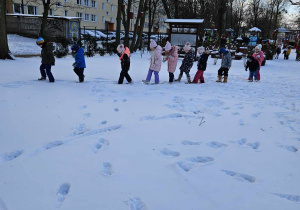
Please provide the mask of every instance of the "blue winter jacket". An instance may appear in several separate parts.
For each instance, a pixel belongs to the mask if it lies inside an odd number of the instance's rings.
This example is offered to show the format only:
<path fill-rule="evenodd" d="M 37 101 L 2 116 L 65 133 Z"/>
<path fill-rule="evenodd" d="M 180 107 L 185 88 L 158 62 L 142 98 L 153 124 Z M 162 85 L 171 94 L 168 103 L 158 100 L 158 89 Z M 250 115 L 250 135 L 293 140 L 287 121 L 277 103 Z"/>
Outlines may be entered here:
<path fill-rule="evenodd" d="M 85 68 L 86 68 L 85 60 L 84 56 L 84 52 L 83 48 L 80 47 L 76 53 L 75 54 L 75 58 L 76 66 L 74 67 Z"/>

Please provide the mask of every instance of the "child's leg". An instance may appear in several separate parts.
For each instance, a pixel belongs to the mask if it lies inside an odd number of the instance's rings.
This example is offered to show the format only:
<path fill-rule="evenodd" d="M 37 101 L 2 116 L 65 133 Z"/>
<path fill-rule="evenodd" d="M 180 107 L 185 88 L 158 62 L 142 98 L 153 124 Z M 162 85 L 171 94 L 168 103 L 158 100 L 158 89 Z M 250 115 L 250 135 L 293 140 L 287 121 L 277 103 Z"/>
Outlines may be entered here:
<path fill-rule="evenodd" d="M 155 83 L 158 84 L 159 82 L 159 72 L 158 71 L 154 71 L 155 79 Z"/>
<path fill-rule="evenodd" d="M 52 74 L 51 69 L 51 65 L 45 64 L 46 72 L 46 73 L 48 77 L 50 82 L 54 82 L 55 80 Z"/>
<path fill-rule="evenodd" d="M 260 70 L 257 70 L 257 80 L 260 81 Z"/>
<path fill-rule="evenodd" d="M 148 74 L 146 80 L 147 81 L 149 82 L 150 81 L 152 76 L 153 70 L 149 69 Z"/>
<path fill-rule="evenodd" d="M 174 73 L 170 72 L 169 73 L 169 81 L 170 83 L 174 81 Z"/>
<path fill-rule="evenodd" d="M 41 76 L 42 78 L 46 78 L 45 65 L 46 64 L 41 64 L 40 66 L 40 70 Z"/>
<path fill-rule="evenodd" d="M 205 82 L 204 79 L 204 75 L 203 77 L 204 71 L 200 70 L 200 83 L 204 83 Z"/>
<path fill-rule="evenodd" d="M 128 75 L 128 71 L 126 71 L 125 74 L 124 74 L 126 79 L 128 83 L 132 82 L 132 80 L 129 74 Z"/>
<path fill-rule="evenodd" d="M 256 81 L 257 79 L 257 73 L 258 71 L 257 70 L 253 72 L 254 78 Z"/>
<path fill-rule="evenodd" d="M 202 70 L 198 70 L 195 75 L 193 81 L 193 83 L 198 83 L 198 82 L 200 78 L 201 72 L 200 71 Z"/>
<path fill-rule="evenodd" d="M 83 71 L 84 73 L 84 68 L 79 68 L 78 77 L 79 75 L 79 81 L 82 82 L 84 81 L 84 76 Z"/>
<path fill-rule="evenodd" d="M 249 81 L 253 81 L 254 72 L 251 72 L 250 70 L 249 75 Z"/>

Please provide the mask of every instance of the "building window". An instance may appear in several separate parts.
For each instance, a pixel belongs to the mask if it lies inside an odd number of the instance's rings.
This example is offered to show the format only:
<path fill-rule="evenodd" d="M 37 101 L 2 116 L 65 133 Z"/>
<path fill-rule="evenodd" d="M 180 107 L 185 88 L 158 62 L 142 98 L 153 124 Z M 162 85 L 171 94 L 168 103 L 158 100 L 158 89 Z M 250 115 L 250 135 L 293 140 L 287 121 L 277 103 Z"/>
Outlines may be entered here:
<path fill-rule="evenodd" d="M 85 14 L 85 21 L 90 21 L 90 15 L 89 14 Z"/>
<path fill-rule="evenodd" d="M 111 0 L 107 0 L 108 4 L 110 1 Z"/>
<path fill-rule="evenodd" d="M 77 0 L 77 5 L 82 5 L 82 0 Z"/>
<path fill-rule="evenodd" d="M 105 10 L 105 3 L 102 3 L 102 9 Z"/>
<path fill-rule="evenodd" d="M 27 12 L 28 14 L 37 15 L 37 7 L 35 6 L 28 6 L 28 11 Z M 51 12 L 51 9 L 50 10 Z"/>
<path fill-rule="evenodd" d="M 65 3 L 69 2 L 67 1 L 69 0 L 64 0 Z"/>
<path fill-rule="evenodd" d="M 17 4 L 15 2 L 13 5 L 14 9 L 14 13 L 21 13 L 21 4 Z"/>
<path fill-rule="evenodd" d="M 113 5 L 111 5 L 111 12 L 113 12 Z"/>
<path fill-rule="evenodd" d="M 96 1 L 92 1 L 91 4 L 92 7 L 97 8 L 97 2 Z"/>
<path fill-rule="evenodd" d="M 68 10 L 65 10 L 65 16 L 68 17 Z"/>
<path fill-rule="evenodd" d="M 82 18 L 83 17 L 83 13 L 77 12 L 76 15 L 76 17 Z"/>
<path fill-rule="evenodd" d="M 88 0 L 84 0 L 84 5 L 86 6 L 90 6 L 90 1 Z"/>
<path fill-rule="evenodd" d="M 102 23 L 105 23 L 105 16 L 102 16 Z"/>
<path fill-rule="evenodd" d="M 106 12 L 106 15 L 109 16 L 111 14 L 108 12 Z"/>
<path fill-rule="evenodd" d="M 113 23 L 113 17 L 111 17 L 110 22 Z"/>
<path fill-rule="evenodd" d="M 54 11 L 55 10 L 51 9 L 49 11 L 49 16 L 54 16 Z"/>
<path fill-rule="evenodd" d="M 97 16 L 95 15 L 91 15 L 91 20 L 92 22 L 96 22 L 97 20 Z"/>

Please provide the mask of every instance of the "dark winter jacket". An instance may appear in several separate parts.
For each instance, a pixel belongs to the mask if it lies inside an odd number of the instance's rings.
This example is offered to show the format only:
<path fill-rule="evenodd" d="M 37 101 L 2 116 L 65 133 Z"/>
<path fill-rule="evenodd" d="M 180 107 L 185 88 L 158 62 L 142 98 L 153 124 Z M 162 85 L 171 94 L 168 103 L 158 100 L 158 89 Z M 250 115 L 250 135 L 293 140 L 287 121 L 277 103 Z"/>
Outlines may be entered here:
<path fill-rule="evenodd" d="M 221 68 L 230 68 L 231 66 L 232 60 L 230 52 L 226 51 L 225 55 L 224 53 L 222 59 Z"/>
<path fill-rule="evenodd" d="M 50 65 L 54 65 L 55 60 L 54 56 L 53 51 L 54 50 L 53 43 L 49 43 L 45 42 L 44 43 L 42 47 L 41 54 L 42 59 L 41 63 L 44 64 Z"/>
<path fill-rule="evenodd" d="M 200 70 L 205 71 L 207 66 L 207 61 L 209 56 L 210 55 L 205 53 L 201 55 L 198 61 L 198 70 Z"/>
<path fill-rule="evenodd" d="M 84 56 L 84 52 L 83 48 L 80 47 L 75 54 L 75 58 L 76 66 L 74 67 L 82 68 L 86 68 L 85 60 Z"/>
<path fill-rule="evenodd" d="M 119 58 L 121 62 L 121 65 L 122 71 L 129 71 L 130 67 L 130 58 L 129 53 L 130 55 L 130 50 L 126 47 L 123 53 L 119 55 L 121 56 Z"/>
<path fill-rule="evenodd" d="M 189 72 L 193 65 L 194 59 L 194 52 L 192 49 L 187 53 L 186 53 L 184 58 L 180 67 L 180 70 L 185 72 Z"/>
<path fill-rule="evenodd" d="M 247 61 L 246 65 L 246 69 L 245 70 L 247 71 L 248 67 L 250 71 L 253 72 L 259 69 L 259 64 L 257 60 L 256 59 L 255 60 L 253 56 L 249 56 L 248 59 L 252 60 L 251 61 Z"/>
<path fill-rule="evenodd" d="M 278 47 L 276 50 L 276 53 L 279 54 L 281 53 L 281 48 Z"/>

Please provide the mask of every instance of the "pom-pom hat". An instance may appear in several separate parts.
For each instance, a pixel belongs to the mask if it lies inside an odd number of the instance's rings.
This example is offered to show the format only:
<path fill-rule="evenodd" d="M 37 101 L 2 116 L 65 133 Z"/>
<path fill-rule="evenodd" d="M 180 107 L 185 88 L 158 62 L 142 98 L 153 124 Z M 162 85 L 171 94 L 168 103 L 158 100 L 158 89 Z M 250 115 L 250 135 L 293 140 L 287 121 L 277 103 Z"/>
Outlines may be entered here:
<path fill-rule="evenodd" d="M 184 51 L 188 51 L 191 50 L 191 46 L 189 42 L 187 42 L 184 47 L 184 49 L 183 47 Z"/>
<path fill-rule="evenodd" d="M 42 45 L 44 43 L 44 39 L 42 37 L 38 37 L 40 38 L 37 38 L 36 44 L 38 45 Z"/>
<path fill-rule="evenodd" d="M 150 48 L 154 48 L 158 45 L 157 44 L 152 38 L 150 41 Z"/>
<path fill-rule="evenodd" d="M 117 48 L 118 53 L 122 53 L 124 50 L 125 49 L 123 44 L 119 44 Z"/>
<path fill-rule="evenodd" d="M 77 52 L 79 48 L 80 47 L 76 44 L 73 44 L 71 47 L 72 52 L 73 51 L 76 51 Z"/>
<path fill-rule="evenodd" d="M 165 46 L 165 50 L 168 51 L 172 50 L 171 49 L 171 45 L 168 40 Z"/>
<path fill-rule="evenodd" d="M 261 51 L 262 45 L 260 44 L 256 46 L 255 49 L 259 49 L 257 50 Z"/>

